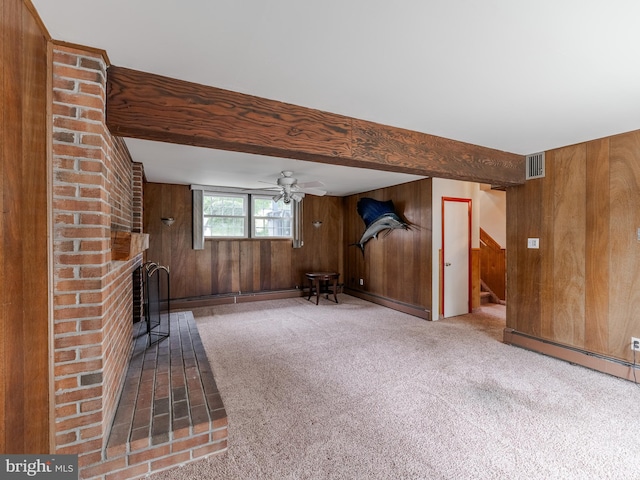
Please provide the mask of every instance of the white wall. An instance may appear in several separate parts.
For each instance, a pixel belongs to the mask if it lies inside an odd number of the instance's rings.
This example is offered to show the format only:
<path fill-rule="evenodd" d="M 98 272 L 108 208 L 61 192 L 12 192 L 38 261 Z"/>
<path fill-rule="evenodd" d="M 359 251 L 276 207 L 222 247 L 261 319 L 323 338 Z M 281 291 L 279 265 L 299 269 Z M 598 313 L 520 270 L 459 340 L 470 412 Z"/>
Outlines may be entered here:
<path fill-rule="evenodd" d="M 432 256 L 432 289 L 433 293 L 432 302 L 432 319 L 435 320 L 439 319 L 439 306 L 440 302 L 439 275 L 440 270 L 439 259 L 439 252 L 442 247 L 442 197 L 450 197 L 472 199 L 472 248 L 479 248 L 480 203 L 479 198 L 480 189 L 479 184 L 475 183 L 443 179 L 433 178 L 432 185 L 433 223 L 432 228 L 433 233 L 432 242 L 433 247 Z"/>
<path fill-rule="evenodd" d="M 481 185 L 479 193 L 480 215 L 480 227 L 484 229 L 495 241 L 499 243 L 502 248 L 506 248 L 506 192 L 502 191 L 492 190 L 487 185 L 486 190 Z"/>

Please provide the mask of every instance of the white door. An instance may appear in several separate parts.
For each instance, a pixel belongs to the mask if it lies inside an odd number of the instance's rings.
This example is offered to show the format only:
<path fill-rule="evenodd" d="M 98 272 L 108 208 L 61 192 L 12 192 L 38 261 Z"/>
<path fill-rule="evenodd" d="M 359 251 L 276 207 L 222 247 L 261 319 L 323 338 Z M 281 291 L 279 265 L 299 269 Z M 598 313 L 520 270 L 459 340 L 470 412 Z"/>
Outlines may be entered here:
<path fill-rule="evenodd" d="M 445 198 L 443 200 L 443 223 L 442 227 L 443 245 L 442 255 L 443 261 L 443 314 L 444 318 L 470 313 L 471 309 L 470 300 L 470 263 L 471 203 L 470 199 Z"/>

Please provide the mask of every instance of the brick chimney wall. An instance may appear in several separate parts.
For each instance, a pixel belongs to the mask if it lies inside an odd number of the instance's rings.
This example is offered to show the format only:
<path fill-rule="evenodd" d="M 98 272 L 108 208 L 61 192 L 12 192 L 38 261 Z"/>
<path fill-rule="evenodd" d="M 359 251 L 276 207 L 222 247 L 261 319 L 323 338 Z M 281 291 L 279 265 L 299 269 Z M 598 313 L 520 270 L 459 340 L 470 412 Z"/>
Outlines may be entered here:
<path fill-rule="evenodd" d="M 53 54 L 52 131 L 52 175 L 54 310 L 55 452 L 79 454 L 80 471 L 103 460 L 103 451 L 120 394 L 132 348 L 133 291 L 132 274 L 142 261 L 142 254 L 125 262 L 111 262 L 110 237 L 111 229 L 138 232 L 142 231 L 142 165 L 133 163 L 123 140 L 110 134 L 105 124 L 105 109 L 106 61 L 101 53 L 54 44 Z"/>

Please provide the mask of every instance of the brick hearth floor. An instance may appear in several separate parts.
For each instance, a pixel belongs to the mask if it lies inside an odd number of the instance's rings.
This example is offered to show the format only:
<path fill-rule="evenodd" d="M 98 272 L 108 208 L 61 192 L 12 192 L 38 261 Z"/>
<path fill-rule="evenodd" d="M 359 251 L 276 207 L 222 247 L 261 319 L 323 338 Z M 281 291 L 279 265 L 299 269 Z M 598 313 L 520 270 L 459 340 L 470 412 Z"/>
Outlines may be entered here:
<path fill-rule="evenodd" d="M 92 471 L 90 476 L 109 479 L 132 478 L 178 465 L 227 448 L 227 416 L 191 312 L 171 313 L 171 336 L 147 348 L 146 326 L 144 321 L 134 325 L 134 349 L 106 450 L 106 461 Z"/>

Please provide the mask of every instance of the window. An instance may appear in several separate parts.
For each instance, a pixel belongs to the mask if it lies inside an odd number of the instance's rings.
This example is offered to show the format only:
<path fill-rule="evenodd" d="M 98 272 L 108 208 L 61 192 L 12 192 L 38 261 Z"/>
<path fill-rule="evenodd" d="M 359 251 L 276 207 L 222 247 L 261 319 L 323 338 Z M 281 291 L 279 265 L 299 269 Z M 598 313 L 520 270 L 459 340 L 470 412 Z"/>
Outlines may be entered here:
<path fill-rule="evenodd" d="M 275 203 L 271 197 L 252 195 L 252 238 L 284 237 L 289 238 L 292 234 L 292 203 L 285 204 L 282 200 Z"/>
<path fill-rule="evenodd" d="M 203 198 L 203 228 L 205 237 L 238 237 L 243 238 L 247 236 L 247 215 L 248 211 L 247 204 L 248 195 L 220 194 L 205 194 Z"/>
<path fill-rule="evenodd" d="M 203 198 L 203 223 L 204 237 L 249 238 L 291 238 L 293 230 L 292 209 L 293 202 L 286 204 L 282 201 L 274 202 L 271 196 L 263 195 L 205 192 Z"/>

